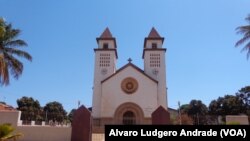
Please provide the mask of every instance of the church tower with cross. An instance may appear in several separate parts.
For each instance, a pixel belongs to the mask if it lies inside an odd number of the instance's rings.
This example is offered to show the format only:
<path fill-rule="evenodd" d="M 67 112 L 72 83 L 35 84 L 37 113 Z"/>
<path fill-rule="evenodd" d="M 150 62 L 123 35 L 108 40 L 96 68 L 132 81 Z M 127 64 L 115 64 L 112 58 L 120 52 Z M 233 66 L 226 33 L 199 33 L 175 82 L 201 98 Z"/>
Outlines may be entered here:
<path fill-rule="evenodd" d="M 155 28 L 152 28 L 148 36 L 144 40 L 142 59 L 144 60 L 144 68 L 143 70 L 132 63 L 132 59 L 128 58 L 128 63 L 116 70 L 116 61 L 118 57 L 116 40 L 112 35 L 109 29 L 107 27 L 105 30 L 97 40 L 98 47 L 94 49 L 95 55 L 94 83 L 93 92 L 92 110 L 93 124 L 93 128 L 100 127 L 104 127 L 105 124 L 152 124 L 151 114 L 160 106 L 167 110 L 168 109 L 167 102 L 166 66 L 165 59 L 165 54 L 166 50 L 163 46 L 164 38 L 159 35 Z"/>

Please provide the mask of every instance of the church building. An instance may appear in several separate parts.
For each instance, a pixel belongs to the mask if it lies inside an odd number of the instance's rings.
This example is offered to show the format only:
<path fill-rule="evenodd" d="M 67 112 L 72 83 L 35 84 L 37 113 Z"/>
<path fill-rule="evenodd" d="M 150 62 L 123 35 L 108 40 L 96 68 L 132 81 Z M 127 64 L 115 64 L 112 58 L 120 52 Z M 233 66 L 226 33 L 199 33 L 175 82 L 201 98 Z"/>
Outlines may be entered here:
<path fill-rule="evenodd" d="M 144 62 L 144 68 L 143 70 L 132 63 L 132 59 L 129 59 L 127 64 L 117 70 L 116 65 L 118 56 L 116 39 L 112 35 L 109 29 L 107 27 L 105 30 L 97 40 L 98 47 L 94 49 L 95 55 L 94 81 L 93 94 L 92 110 L 93 124 L 93 128 L 98 127 L 102 127 L 106 124 L 151 124 L 152 122 L 151 115 L 157 108 L 161 106 L 167 110 L 167 95 L 166 72 L 166 67 L 165 56 L 166 48 L 163 47 L 164 38 L 159 35 L 155 28 L 152 28 L 148 36 L 144 41 L 142 58 Z"/>

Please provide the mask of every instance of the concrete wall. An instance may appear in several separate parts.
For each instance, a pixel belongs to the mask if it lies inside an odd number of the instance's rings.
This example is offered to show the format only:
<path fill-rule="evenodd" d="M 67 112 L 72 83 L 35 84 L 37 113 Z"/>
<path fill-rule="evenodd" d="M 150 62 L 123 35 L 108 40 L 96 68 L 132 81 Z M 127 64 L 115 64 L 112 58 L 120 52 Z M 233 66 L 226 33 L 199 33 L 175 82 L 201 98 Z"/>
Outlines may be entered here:
<path fill-rule="evenodd" d="M 19 111 L 0 111 L 0 124 L 6 123 L 10 123 L 16 130 L 16 132 L 22 133 L 24 136 L 19 139 L 21 141 L 70 141 L 71 139 L 71 127 L 59 126 L 51 126 L 31 125 L 22 125 L 20 119 L 21 112 Z"/>
<path fill-rule="evenodd" d="M 105 135 L 101 133 L 97 134 L 94 134 L 93 132 L 92 137 L 92 141 L 104 141 L 105 139 Z"/>
<path fill-rule="evenodd" d="M 246 115 L 227 115 L 226 118 L 226 123 L 229 124 L 235 124 L 233 123 L 237 124 L 244 125 L 249 125 L 248 116 Z"/>
<path fill-rule="evenodd" d="M 21 139 L 20 137 L 20 141 L 70 141 L 71 139 L 71 127 L 59 127 L 41 126 L 18 126 L 16 129 L 16 130 L 24 135 Z"/>
<path fill-rule="evenodd" d="M 7 123 L 13 124 L 11 125 L 15 127 L 16 127 L 19 121 L 21 113 L 20 111 L 0 111 L 0 124 Z"/>

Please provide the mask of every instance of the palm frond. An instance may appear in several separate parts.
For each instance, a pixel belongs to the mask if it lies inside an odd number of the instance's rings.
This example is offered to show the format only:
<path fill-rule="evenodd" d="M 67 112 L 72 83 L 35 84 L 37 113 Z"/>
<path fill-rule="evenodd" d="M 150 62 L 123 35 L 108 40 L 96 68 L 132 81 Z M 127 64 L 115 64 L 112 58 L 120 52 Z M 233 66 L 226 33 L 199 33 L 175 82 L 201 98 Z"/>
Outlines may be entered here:
<path fill-rule="evenodd" d="M 22 73 L 23 71 L 23 64 L 19 61 L 16 59 L 14 60 L 13 58 L 10 63 L 9 61 L 10 66 L 9 64 L 10 68 L 9 68 L 11 72 L 11 73 L 15 79 L 18 79 Z"/>
<path fill-rule="evenodd" d="M 247 51 L 247 59 L 249 59 L 250 55 L 250 13 L 245 19 L 249 24 L 244 26 L 240 26 L 236 28 L 237 34 L 241 34 L 244 36 L 241 39 L 236 42 L 235 47 L 237 47 L 246 43 L 246 45 L 242 48 L 241 52 L 246 51 Z"/>
<path fill-rule="evenodd" d="M 237 47 L 242 44 L 243 44 L 250 39 L 250 35 L 248 36 L 243 36 L 243 38 L 242 38 L 238 41 L 236 42 L 235 47 Z"/>
<path fill-rule="evenodd" d="M 243 47 L 242 51 L 248 50 L 247 51 L 247 59 L 249 59 L 250 55 L 250 42 L 249 42 Z"/>
<path fill-rule="evenodd" d="M 30 61 L 32 61 L 32 56 L 28 53 L 24 51 L 18 49 L 12 48 L 7 48 L 5 49 L 6 53 L 10 54 L 8 55 L 12 54 L 10 55 L 15 55 L 19 57 L 22 57 Z"/>
<path fill-rule="evenodd" d="M 19 133 L 12 135 L 8 135 L 8 136 L 1 138 L 4 140 L 8 140 L 13 139 L 14 141 L 18 140 L 16 139 L 20 137 L 24 135 L 20 133 Z"/>
<path fill-rule="evenodd" d="M 0 141 L 6 141 L 12 139 L 15 141 L 20 137 L 24 135 L 20 133 L 18 133 L 12 134 L 12 133 L 15 129 L 10 125 L 12 124 L 3 124 L 1 125 L 0 126 Z"/>
<path fill-rule="evenodd" d="M 11 72 L 11 73 L 15 79 L 18 79 L 21 74 L 22 74 L 23 68 L 23 64 L 13 56 L 5 54 L 6 62 L 8 62 L 8 66 Z"/>
<path fill-rule="evenodd" d="M 18 29 L 12 29 L 12 25 L 10 24 L 8 24 L 5 28 L 6 31 L 5 32 L 3 40 L 6 42 L 12 41 L 13 40 L 17 37 L 18 37 L 21 31 Z"/>
<path fill-rule="evenodd" d="M 5 43 L 5 46 L 9 48 L 12 47 L 21 47 L 24 46 L 22 47 L 27 46 L 27 43 L 25 41 L 21 40 L 17 39 L 19 40 L 8 41 L 10 42 Z"/>
<path fill-rule="evenodd" d="M 22 50 L 17 49 L 17 48 L 27 46 L 27 43 L 24 41 L 17 38 L 20 34 L 21 31 L 18 29 L 13 29 L 11 24 L 7 24 L 5 21 L 1 22 L 1 27 L 5 28 L 4 29 L 4 32 L 1 32 L 4 34 L 1 34 L 0 39 L 0 85 L 8 85 L 9 83 L 9 78 L 10 72 L 16 79 L 22 74 L 23 68 L 23 64 L 16 58 L 14 57 L 19 57 L 24 58 L 30 61 L 32 61 L 32 56 L 28 53 Z"/>
<path fill-rule="evenodd" d="M 245 19 L 250 25 L 250 13 Z"/>
<path fill-rule="evenodd" d="M 250 32 L 250 25 L 246 25 L 248 26 L 241 26 L 236 28 L 236 30 L 237 32 L 235 33 L 240 34 L 249 34 Z"/>

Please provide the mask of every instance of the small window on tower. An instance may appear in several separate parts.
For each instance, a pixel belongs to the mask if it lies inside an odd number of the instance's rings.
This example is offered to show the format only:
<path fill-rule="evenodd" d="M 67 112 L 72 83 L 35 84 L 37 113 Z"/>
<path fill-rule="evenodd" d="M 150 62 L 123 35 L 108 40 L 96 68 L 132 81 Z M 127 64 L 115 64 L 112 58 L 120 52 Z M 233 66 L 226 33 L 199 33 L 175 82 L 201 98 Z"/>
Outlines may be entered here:
<path fill-rule="evenodd" d="M 152 49 L 156 49 L 157 48 L 157 44 L 156 43 L 152 43 Z"/>
<path fill-rule="evenodd" d="M 108 43 L 104 43 L 103 45 L 103 49 L 108 49 Z"/>

